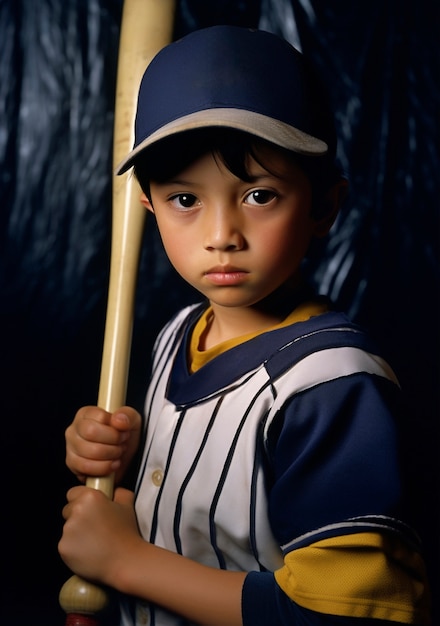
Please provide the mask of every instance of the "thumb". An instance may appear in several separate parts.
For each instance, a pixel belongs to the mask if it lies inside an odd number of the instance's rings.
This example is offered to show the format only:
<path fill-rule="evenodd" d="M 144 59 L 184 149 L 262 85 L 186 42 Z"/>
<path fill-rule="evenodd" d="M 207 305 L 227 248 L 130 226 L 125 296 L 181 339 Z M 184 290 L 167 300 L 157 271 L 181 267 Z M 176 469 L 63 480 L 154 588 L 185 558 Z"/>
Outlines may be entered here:
<path fill-rule="evenodd" d="M 124 406 L 119 409 L 112 414 L 110 421 L 111 425 L 115 428 L 120 431 L 131 431 L 140 429 L 141 421 L 141 417 L 139 413 L 134 409 L 128 406 Z"/>
<path fill-rule="evenodd" d="M 121 505 L 134 507 L 134 493 L 127 489 L 119 487 L 115 490 L 114 497 L 114 501 Z"/>

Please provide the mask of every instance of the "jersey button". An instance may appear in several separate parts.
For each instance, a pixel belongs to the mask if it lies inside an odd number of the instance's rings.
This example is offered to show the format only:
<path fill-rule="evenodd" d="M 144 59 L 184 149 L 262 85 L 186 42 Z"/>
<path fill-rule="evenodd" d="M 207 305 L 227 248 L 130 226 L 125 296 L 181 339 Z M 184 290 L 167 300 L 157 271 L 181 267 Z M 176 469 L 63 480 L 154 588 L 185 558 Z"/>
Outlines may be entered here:
<path fill-rule="evenodd" d="M 152 474 L 152 481 L 155 486 L 159 486 L 162 484 L 163 480 L 163 471 L 159 469 L 156 469 Z"/>

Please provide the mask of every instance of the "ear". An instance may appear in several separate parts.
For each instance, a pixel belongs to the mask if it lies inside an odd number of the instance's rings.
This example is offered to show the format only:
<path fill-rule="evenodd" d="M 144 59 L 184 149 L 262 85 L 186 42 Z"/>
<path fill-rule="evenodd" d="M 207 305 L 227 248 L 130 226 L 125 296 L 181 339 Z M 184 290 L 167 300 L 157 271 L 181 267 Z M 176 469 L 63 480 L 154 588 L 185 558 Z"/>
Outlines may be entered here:
<path fill-rule="evenodd" d="M 143 191 L 140 197 L 140 200 L 143 206 L 149 211 L 154 214 L 154 209 L 152 204 L 150 200 L 149 200 L 144 192 Z"/>
<path fill-rule="evenodd" d="M 324 201 L 327 209 L 323 218 L 317 220 L 316 222 L 314 234 L 317 238 L 322 238 L 326 236 L 330 230 L 339 212 L 340 208 L 348 193 L 348 183 L 346 179 L 340 179 L 337 183 L 332 186 L 327 193 Z"/>

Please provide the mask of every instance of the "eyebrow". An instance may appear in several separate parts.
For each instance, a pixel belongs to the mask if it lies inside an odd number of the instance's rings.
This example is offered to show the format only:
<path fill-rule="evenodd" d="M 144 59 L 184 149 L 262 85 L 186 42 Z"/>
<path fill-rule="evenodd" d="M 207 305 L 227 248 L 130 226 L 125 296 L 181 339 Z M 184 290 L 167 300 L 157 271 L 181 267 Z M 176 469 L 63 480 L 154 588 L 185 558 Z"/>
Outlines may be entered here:
<path fill-rule="evenodd" d="M 249 174 L 249 182 L 257 183 L 258 181 L 266 179 L 275 179 L 281 181 L 287 180 L 290 177 L 286 176 L 282 176 L 282 175 L 267 171 L 266 173 L 257 175 L 253 175 Z"/>
<path fill-rule="evenodd" d="M 196 186 L 200 184 L 198 181 L 194 181 L 177 178 L 173 178 L 165 181 L 151 181 L 155 184 L 161 186 L 172 185 L 184 187 L 192 187 Z M 268 172 L 269 173 L 258 175 L 249 175 L 248 179 L 244 180 L 237 177 L 237 180 L 245 184 L 255 184 L 263 180 L 268 178 L 275 179 L 282 181 L 284 178 Z"/>
<path fill-rule="evenodd" d="M 261 172 L 254 174 L 248 171 L 248 178 L 247 180 L 236 178 L 244 183 L 250 183 L 254 184 L 267 178 L 283 181 L 287 180 L 289 177 L 284 175 L 275 173 L 265 169 L 261 166 L 258 166 L 262 168 Z M 183 179 L 177 174 L 176 177 L 161 181 L 152 179 L 152 183 L 162 186 L 169 185 L 184 186 L 195 186 L 199 184 L 199 181 Z M 234 176 L 233 172 L 231 172 Z"/>
<path fill-rule="evenodd" d="M 152 180 L 153 183 L 162 186 L 169 185 L 188 186 L 192 186 L 198 184 L 197 182 L 183 179 L 175 178 L 171 178 L 173 179 L 169 179 L 162 181 L 160 181 Z"/>

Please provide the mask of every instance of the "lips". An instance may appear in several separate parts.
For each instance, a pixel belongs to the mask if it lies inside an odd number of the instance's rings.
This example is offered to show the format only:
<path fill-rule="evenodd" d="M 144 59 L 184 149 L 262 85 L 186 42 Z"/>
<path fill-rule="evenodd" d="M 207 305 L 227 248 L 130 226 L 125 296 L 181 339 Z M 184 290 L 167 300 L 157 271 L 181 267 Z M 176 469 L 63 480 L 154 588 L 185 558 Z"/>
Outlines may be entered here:
<path fill-rule="evenodd" d="M 225 285 L 229 286 L 238 285 L 244 282 L 248 274 L 248 272 L 244 269 L 229 265 L 218 265 L 211 268 L 204 273 L 204 277 L 210 282 L 217 285 Z"/>
<path fill-rule="evenodd" d="M 227 274 L 232 273 L 246 273 L 245 269 L 240 268 L 230 265 L 218 265 L 211 268 L 204 273 L 207 274 L 212 274 L 223 273 Z"/>

